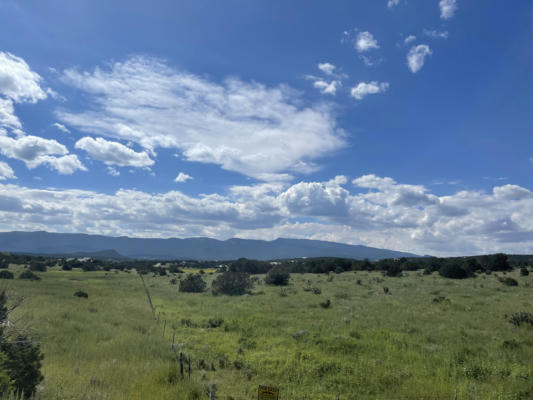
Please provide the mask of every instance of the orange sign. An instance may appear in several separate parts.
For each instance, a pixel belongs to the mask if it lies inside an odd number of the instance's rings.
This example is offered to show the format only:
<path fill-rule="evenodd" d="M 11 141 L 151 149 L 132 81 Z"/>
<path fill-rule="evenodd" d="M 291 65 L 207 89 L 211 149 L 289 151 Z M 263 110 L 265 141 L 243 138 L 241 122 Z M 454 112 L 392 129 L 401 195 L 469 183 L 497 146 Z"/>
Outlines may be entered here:
<path fill-rule="evenodd" d="M 279 389 L 277 388 L 264 386 L 260 385 L 258 389 L 258 400 L 278 400 L 279 398 Z"/>

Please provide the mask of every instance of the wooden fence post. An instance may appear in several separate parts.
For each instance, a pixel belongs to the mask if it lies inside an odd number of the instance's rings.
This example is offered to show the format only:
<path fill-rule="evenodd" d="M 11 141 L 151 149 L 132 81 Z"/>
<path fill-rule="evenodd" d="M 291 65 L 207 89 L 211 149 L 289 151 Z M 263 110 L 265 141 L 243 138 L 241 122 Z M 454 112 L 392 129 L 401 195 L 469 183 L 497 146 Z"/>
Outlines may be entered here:
<path fill-rule="evenodd" d="M 165 335 L 166 325 L 167 321 L 165 319 L 164 321 L 164 325 L 163 334 L 163 338 Z"/>
<path fill-rule="evenodd" d="M 180 368 L 180 372 L 182 379 L 184 376 L 183 359 L 183 353 L 180 352 L 179 357 Z"/>
<path fill-rule="evenodd" d="M 191 358 L 189 354 L 188 359 L 188 378 L 190 381 L 191 369 Z"/>

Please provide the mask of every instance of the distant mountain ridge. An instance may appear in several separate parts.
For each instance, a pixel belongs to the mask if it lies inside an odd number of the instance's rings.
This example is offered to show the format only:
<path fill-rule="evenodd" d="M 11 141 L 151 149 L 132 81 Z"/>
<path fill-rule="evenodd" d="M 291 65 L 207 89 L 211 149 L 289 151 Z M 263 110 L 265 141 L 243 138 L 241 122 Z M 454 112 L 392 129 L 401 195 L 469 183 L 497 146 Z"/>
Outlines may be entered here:
<path fill-rule="evenodd" d="M 305 239 L 277 239 L 272 241 L 241 239 L 229 239 L 224 241 L 208 238 L 190 238 L 180 239 L 176 238 L 162 239 L 119 237 L 70 233 L 53 233 L 41 231 L 35 232 L 20 232 L 0 232 L 0 251 L 4 251 L 41 254 L 53 254 L 94 253 L 112 250 L 120 255 L 131 258 L 172 259 L 213 260 L 233 260 L 241 257 L 260 260 L 309 257 L 335 257 L 376 260 L 385 258 L 408 257 L 418 257 L 415 254 L 371 247 Z"/>

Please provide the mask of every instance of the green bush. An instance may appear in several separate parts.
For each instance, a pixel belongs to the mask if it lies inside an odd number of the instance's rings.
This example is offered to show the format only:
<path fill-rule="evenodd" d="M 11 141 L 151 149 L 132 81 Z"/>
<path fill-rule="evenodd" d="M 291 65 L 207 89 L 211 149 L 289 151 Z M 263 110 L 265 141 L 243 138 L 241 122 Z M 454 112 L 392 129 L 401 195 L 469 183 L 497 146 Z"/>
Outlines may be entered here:
<path fill-rule="evenodd" d="M 86 292 L 79 290 L 75 292 L 74 295 L 75 296 L 82 298 L 88 298 L 88 294 Z"/>
<path fill-rule="evenodd" d="M 514 279 L 510 277 L 507 277 L 502 281 L 505 285 L 510 286 L 518 286 L 518 282 Z"/>
<path fill-rule="evenodd" d="M 468 278 L 472 273 L 468 270 L 461 264 L 453 260 L 448 260 L 439 268 L 439 274 L 444 277 L 454 279 L 463 279 Z"/>
<path fill-rule="evenodd" d="M 267 274 L 265 280 L 266 283 L 271 285 L 282 286 L 288 285 L 290 277 L 290 274 L 286 270 L 279 266 L 274 266 Z"/>
<path fill-rule="evenodd" d="M 40 280 L 41 278 L 30 270 L 25 270 L 19 275 L 19 279 L 36 280 Z"/>
<path fill-rule="evenodd" d="M 206 287 L 206 283 L 200 274 L 188 274 L 185 278 L 180 281 L 179 290 L 181 292 L 200 293 L 204 291 Z"/>
<path fill-rule="evenodd" d="M 529 274 L 529 272 L 527 268 L 521 268 L 520 273 L 521 276 L 528 276 Z"/>
<path fill-rule="evenodd" d="M 14 278 L 14 274 L 11 272 L 6 270 L 2 270 L 1 272 L 0 270 L 0 279 L 12 279 Z"/>
<path fill-rule="evenodd" d="M 229 295 L 241 295 L 245 293 L 253 288 L 253 283 L 251 282 L 249 274 L 241 272 L 224 272 L 215 279 L 212 284 L 212 291 L 214 295 L 222 294 Z"/>

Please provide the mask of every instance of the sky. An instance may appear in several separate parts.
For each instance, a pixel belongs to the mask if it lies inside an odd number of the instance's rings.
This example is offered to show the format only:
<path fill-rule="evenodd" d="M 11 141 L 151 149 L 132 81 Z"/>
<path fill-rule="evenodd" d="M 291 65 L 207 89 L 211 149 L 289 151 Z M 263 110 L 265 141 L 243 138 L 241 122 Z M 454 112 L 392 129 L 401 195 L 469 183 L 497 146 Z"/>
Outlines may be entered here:
<path fill-rule="evenodd" d="M 224 240 L 233 237 L 271 240 L 281 237 L 316 239 L 442 256 L 504 252 L 533 254 L 533 3 L 528 0 L 482 2 L 470 0 L 283 1 L 279 0 L 176 1 L 0 0 L 0 230 L 69 232 L 138 237 L 210 237 Z"/>

